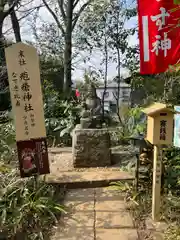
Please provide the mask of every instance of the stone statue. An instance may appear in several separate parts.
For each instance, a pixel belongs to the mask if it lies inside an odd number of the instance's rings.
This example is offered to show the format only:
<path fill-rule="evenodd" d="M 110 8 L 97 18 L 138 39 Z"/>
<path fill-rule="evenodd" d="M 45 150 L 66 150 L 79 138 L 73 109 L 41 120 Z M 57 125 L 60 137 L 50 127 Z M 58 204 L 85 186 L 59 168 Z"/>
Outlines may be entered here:
<path fill-rule="evenodd" d="M 86 99 L 84 103 L 83 104 L 84 109 L 81 114 L 81 118 L 80 122 L 81 128 L 101 128 L 102 126 L 102 110 L 101 99 L 97 96 L 96 91 L 96 89 L 93 84 L 90 84 L 88 88 L 88 91 Z"/>

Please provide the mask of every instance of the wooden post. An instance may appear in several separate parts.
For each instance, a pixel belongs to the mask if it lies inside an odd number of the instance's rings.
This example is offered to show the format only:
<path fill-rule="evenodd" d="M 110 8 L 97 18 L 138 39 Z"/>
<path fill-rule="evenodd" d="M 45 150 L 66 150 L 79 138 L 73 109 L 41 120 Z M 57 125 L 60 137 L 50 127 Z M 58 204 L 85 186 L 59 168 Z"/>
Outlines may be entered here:
<path fill-rule="evenodd" d="M 136 160 L 135 175 L 135 188 L 136 192 L 138 192 L 139 178 L 139 154 L 136 154 Z"/>
<path fill-rule="evenodd" d="M 154 145 L 154 153 L 153 170 L 153 181 L 152 198 L 152 219 L 155 221 L 159 221 L 160 219 L 160 211 L 161 193 L 161 178 L 162 160 L 162 150 L 161 146 Z"/>

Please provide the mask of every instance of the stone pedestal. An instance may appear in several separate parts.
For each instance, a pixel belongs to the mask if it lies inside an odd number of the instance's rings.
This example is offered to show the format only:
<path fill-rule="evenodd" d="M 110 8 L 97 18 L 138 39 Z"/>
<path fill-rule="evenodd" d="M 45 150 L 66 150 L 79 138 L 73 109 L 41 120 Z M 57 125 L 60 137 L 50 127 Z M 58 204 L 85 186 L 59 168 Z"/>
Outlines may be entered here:
<path fill-rule="evenodd" d="M 111 164 L 110 140 L 110 138 L 109 134 L 106 129 L 77 129 L 75 128 L 73 132 L 73 143 L 72 147 L 73 159 L 73 164 L 75 168 L 82 167 L 101 167 L 110 166 Z"/>

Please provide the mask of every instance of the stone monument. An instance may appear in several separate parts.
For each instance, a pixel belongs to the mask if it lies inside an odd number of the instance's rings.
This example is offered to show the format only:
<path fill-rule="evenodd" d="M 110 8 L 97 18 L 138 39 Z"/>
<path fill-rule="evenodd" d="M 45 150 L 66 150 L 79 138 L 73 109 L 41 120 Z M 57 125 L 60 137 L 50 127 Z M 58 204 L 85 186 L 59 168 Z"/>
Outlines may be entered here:
<path fill-rule="evenodd" d="M 83 104 L 84 109 L 81 115 L 80 124 L 76 126 L 73 132 L 73 144 L 72 148 L 73 158 L 73 164 L 75 168 L 80 167 L 103 167 L 111 165 L 110 139 L 109 133 L 106 128 L 102 128 L 102 106 L 100 98 L 97 97 L 96 90 L 92 83 L 90 84 L 88 90 L 86 100 Z"/>

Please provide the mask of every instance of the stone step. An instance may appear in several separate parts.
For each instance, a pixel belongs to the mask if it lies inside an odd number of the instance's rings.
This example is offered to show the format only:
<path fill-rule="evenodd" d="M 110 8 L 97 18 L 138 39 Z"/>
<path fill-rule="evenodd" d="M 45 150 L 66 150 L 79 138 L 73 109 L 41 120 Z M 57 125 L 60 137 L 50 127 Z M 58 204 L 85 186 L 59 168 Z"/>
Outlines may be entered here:
<path fill-rule="evenodd" d="M 128 173 L 129 172 L 117 171 L 111 171 L 105 170 L 107 171 L 95 171 L 97 172 L 91 171 L 87 171 L 79 172 L 75 171 L 59 172 L 58 176 L 52 174 L 46 175 L 45 180 L 47 182 L 51 184 L 56 184 L 62 186 L 67 186 L 65 187 L 71 189 L 78 188 L 91 188 L 104 187 L 109 186 L 110 183 L 120 181 L 125 182 L 134 180 L 134 176 Z"/>
<path fill-rule="evenodd" d="M 53 154 L 57 154 L 65 152 L 66 153 L 72 153 L 72 147 L 60 147 L 62 148 L 58 147 L 51 147 L 53 148 L 48 148 L 48 153 Z"/>

